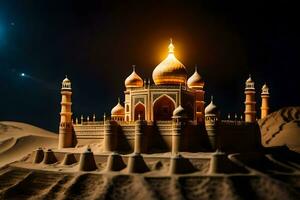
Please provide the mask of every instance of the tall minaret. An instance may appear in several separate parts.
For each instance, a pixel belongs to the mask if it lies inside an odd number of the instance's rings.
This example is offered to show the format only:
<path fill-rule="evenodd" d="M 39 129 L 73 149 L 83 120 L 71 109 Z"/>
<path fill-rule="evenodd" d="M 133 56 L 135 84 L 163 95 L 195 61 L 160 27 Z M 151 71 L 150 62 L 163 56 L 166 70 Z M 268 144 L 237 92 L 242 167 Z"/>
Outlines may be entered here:
<path fill-rule="evenodd" d="M 269 113 L 269 97 L 270 97 L 269 93 L 269 89 L 267 85 L 265 83 L 262 88 L 261 97 L 262 102 L 261 103 L 261 118 L 265 118 Z"/>
<path fill-rule="evenodd" d="M 255 98 L 255 91 L 254 82 L 251 78 L 251 75 L 249 75 L 249 77 L 245 83 L 245 113 L 245 122 L 247 122 L 252 123 L 256 121 L 256 111 L 255 107 L 256 103 Z"/>
<path fill-rule="evenodd" d="M 66 77 L 63 81 L 62 84 L 61 93 L 62 97 L 61 102 L 61 110 L 60 114 L 61 118 L 60 120 L 59 135 L 59 140 L 58 149 L 63 148 L 72 147 L 73 143 L 73 139 L 72 137 L 73 131 L 72 120 L 71 103 L 72 105 L 71 98 L 72 92 L 71 88 L 71 84 L 70 80 Z"/>

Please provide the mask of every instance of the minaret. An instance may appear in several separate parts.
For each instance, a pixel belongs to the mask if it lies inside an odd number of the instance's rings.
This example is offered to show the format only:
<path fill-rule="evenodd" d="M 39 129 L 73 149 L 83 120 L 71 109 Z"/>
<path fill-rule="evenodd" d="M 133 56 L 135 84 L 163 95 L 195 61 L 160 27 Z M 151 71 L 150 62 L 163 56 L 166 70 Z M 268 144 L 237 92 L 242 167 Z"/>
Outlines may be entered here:
<path fill-rule="evenodd" d="M 71 82 L 67 77 L 63 80 L 62 84 L 61 93 L 62 97 L 61 102 L 61 110 L 60 114 L 61 118 L 60 120 L 59 135 L 59 140 L 58 149 L 63 148 L 72 147 L 73 143 L 73 137 L 72 139 L 73 130 L 72 119 L 71 104 L 72 106 L 71 97 L 72 93 L 71 86 Z"/>
<path fill-rule="evenodd" d="M 261 105 L 261 118 L 265 118 L 269 113 L 269 97 L 270 97 L 269 93 L 269 89 L 267 85 L 265 83 L 262 88 L 261 99 L 262 100 Z"/>
<path fill-rule="evenodd" d="M 204 120 L 204 96 L 205 92 L 203 88 L 204 88 L 204 82 L 197 70 L 197 66 L 195 66 L 195 71 L 193 75 L 188 79 L 187 84 L 189 88 L 194 89 L 196 98 L 196 117 L 197 123 L 202 123 Z"/>
<path fill-rule="evenodd" d="M 254 82 L 251 78 L 251 75 L 249 75 L 249 77 L 245 83 L 245 113 L 244 111 L 245 117 L 245 122 L 247 122 L 252 123 L 256 121 L 256 111 L 255 107 L 256 103 L 255 98 L 255 91 Z"/>

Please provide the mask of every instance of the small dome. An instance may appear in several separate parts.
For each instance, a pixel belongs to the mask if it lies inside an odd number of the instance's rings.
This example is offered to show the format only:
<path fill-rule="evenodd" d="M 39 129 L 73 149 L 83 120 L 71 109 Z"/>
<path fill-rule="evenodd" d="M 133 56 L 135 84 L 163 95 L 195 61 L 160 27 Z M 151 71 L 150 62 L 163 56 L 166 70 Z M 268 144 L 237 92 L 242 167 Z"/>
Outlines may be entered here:
<path fill-rule="evenodd" d="M 189 78 L 187 82 L 188 86 L 188 87 L 193 88 L 197 88 L 202 89 L 204 85 L 204 82 L 202 78 L 198 72 L 197 69 L 197 67 L 195 67 L 195 71 L 193 75 Z"/>
<path fill-rule="evenodd" d="M 175 117 L 176 118 L 181 117 L 185 117 L 186 115 L 185 109 L 180 105 L 173 111 L 173 119 Z"/>
<path fill-rule="evenodd" d="M 253 81 L 250 74 L 249 73 L 249 77 L 246 81 L 246 83 L 252 83 Z"/>
<path fill-rule="evenodd" d="M 164 84 L 168 85 L 181 84 L 185 84 L 186 82 L 187 76 L 187 72 L 185 66 L 175 57 L 174 52 L 175 47 L 174 46 L 171 39 L 171 41 L 169 47 L 169 53 L 166 59 L 161 62 L 154 70 L 152 74 L 152 77 L 156 85 L 164 85 Z"/>
<path fill-rule="evenodd" d="M 113 107 L 111 111 L 111 115 L 112 117 L 117 116 L 123 116 L 125 115 L 125 111 L 124 107 L 120 104 L 120 100 L 118 100 L 118 104 L 114 107 Z"/>
<path fill-rule="evenodd" d="M 135 72 L 135 66 L 133 66 L 133 72 L 126 78 L 125 82 L 125 86 L 126 88 L 135 87 L 142 87 L 143 85 L 143 81 L 141 77 Z"/>
<path fill-rule="evenodd" d="M 214 114 L 216 114 L 214 115 L 218 114 L 219 110 L 217 106 L 213 103 L 213 97 L 211 97 L 211 101 L 209 105 L 207 107 L 206 105 L 205 111 L 205 115 Z"/>

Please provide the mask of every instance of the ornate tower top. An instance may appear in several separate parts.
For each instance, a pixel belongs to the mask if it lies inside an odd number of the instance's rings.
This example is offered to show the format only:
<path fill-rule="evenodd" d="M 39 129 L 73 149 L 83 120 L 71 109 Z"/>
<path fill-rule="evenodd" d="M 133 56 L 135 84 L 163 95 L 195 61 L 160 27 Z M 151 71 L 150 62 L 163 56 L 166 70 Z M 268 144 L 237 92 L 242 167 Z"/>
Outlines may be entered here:
<path fill-rule="evenodd" d="M 245 85 L 246 86 L 245 89 L 248 90 L 254 90 L 255 89 L 254 84 L 254 82 L 251 77 L 251 74 L 249 74 L 249 78 L 246 80 Z"/>
<path fill-rule="evenodd" d="M 260 94 L 265 95 L 269 95 L 269 87 L 265 84 L 267 83 L 265 83 L 262 88 L 262 93 Z"/>
<path fill-rule="evenodd" d="M 71 81 L 68 79 L 67 74 L 65 78 L 62 82 L 62 88 L 60 89 L 65 90 L 71 90 Z"/>

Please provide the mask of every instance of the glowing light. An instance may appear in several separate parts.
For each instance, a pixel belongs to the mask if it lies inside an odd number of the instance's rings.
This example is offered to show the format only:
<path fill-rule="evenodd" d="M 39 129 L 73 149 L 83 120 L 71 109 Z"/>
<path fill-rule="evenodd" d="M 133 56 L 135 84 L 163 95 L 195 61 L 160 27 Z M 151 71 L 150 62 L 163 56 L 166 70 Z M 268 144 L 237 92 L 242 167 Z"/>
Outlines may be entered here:
<path fill-rule="evenodd" d="M 25 73 L 21 73 L 20 75 L 21 77 L 25 77 L 27 75 Z"/>

